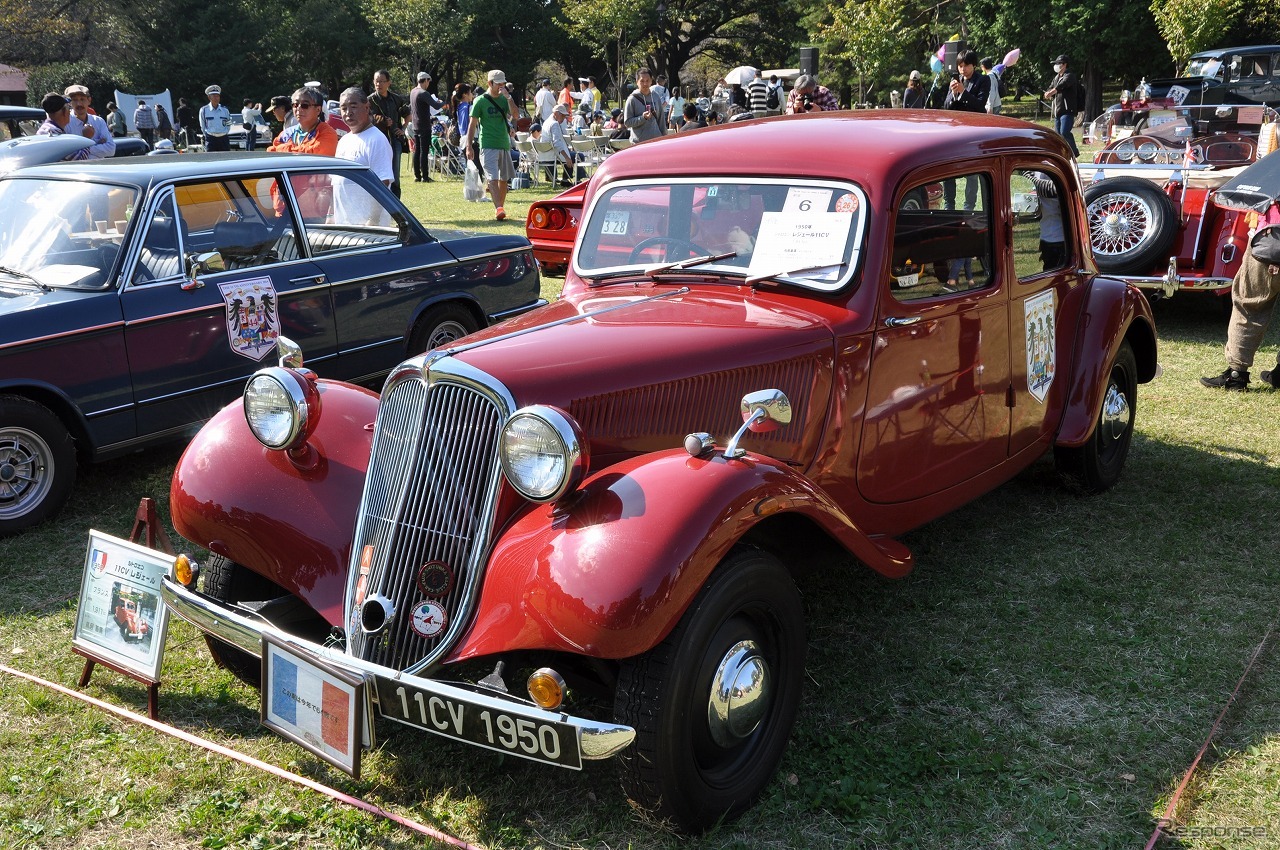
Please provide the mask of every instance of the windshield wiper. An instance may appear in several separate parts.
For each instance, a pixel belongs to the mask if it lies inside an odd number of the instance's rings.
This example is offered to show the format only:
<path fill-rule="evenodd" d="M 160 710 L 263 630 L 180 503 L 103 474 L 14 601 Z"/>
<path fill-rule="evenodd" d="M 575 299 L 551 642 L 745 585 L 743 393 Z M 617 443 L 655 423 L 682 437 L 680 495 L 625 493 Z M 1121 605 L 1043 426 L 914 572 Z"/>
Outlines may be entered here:
<path fill-rule="evenodd" d="M 8 267 L 0 266 L 0 273 L 7 274 L 14 277 L 31 282 L 43 291 L 47 292 L 51 292 L 52 288 L 28 273 Z"/>
<path fill-rule="evenodd" d="M 766 280 L 780 278 L 787 278 L 803 272 L 846 267 L 847 263 L 840 262 L 819 265 L 809 266 L 788 270 L 749 275 L 744 279 L 744 283 L 753 286 Z"/>
<path fill-rule="evenodd" d="M 633 277 L 643 275 L 653 279 L 659 275 L 736 257 L 738 252 L 727 252 L 725 253 L 696 257 L 672 263 L 660 265 L 646 270 L 626 269 L 582 276 L 594 286 L 604 281 L 626 277 Z"/>

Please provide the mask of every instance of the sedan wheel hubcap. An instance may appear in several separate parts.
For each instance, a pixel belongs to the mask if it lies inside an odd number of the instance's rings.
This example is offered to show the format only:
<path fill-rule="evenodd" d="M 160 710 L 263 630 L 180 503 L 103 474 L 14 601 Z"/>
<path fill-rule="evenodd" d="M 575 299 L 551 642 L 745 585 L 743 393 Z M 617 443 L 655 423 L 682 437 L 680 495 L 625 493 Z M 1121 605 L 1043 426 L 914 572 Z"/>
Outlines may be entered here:
<path fill-rule="evenodd" d="M 721 747 L 731 747 L 754 732 L 764 717 L 772 697 L 772 683 L 769 667 L 755 641 L 743 640 L 731 647 L 721 661 L 713 679 L 708 707 L 708 720 L 711 737 Z"/>
<path fill-rule="evenodd" d="M 1103 439 L 1113 442 L 1121 439 L 1129 428 L 1130 420 L 1130 408 L 1127 398 L 1117 385 L 1111 384 L 1108 388 L 1103 405 L 1102 417 Z"/>
<path fill-rule="evenodd" d="M 34 433 L 25 429 L 11 428 L 0 432 L 0 519 L 12 519 L 26 514 L 43 500 L 51 486 L 51 476 L 47 473 L 52 464 L 52 452 L 44 440 Z"/>

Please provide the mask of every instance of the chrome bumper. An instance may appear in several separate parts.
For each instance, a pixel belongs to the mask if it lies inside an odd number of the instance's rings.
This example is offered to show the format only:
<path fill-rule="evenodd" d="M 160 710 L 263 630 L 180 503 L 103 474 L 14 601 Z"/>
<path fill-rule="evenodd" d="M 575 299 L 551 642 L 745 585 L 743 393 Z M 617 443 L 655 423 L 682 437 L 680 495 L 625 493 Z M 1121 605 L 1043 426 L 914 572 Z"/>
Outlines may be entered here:
<path fill-rule="evenodd" d="M 1167 272 L 1163 277 L 1118 275 L 1118 277 L 1140 289 L 1158 291 L 1166 298 L 1172 297 L 1177 291 L 1215 291 L 1225 288 L 1230 288 L 1233 282 L 1231 278 L 1210 277 L 1197 278 L 1193 277 L 1183 277 L 1177 273 L 1176 258 L 1171 258 Z"/>
<path fill-rule="evenodd" d="M 495 691 L 490 694 L 408 674 L 350 656 L 333 647 L 322 646 L 286 633 L 265 622 L 246 617 L 214 599 L 188 589 L 166 576 L 162 581 L 161 596 L 171 612 L 205 633 L 261 658 L 263 637 L 266 633 L 279 642 L 303 648 L 337 667 L 362 677 L 378 676 L 399 681 L 443 698 L 487 706 L 497 711 L 534 721 L 562 723 L 577 729 L 583 759 L 596 760 L 611 757 L 632 743 L 636 733 L 631 727 L 575 717 L 564 713 L 544 710 L 515 699 L 507 698 Z"/>

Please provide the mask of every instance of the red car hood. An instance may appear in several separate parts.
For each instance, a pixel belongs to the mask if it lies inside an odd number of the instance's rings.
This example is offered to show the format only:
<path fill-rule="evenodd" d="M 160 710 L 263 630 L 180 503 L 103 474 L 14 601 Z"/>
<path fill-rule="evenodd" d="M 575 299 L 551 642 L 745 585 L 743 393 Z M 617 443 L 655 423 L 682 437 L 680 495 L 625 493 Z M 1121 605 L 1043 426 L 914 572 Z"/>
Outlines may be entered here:
<path fill-rule="evenodd" d="M 456 355 L 504 383 L 519 405 L 550 404 L 569 412 L 581 425 L 591 445 L 593 468 L 627 455 L 681 446 L 686 433 L 708 431 L 722 444 L 741 425 L 740 400 L 745 393 L 770 388 L 782 389 L 792 403 L 792 425 L 754 438 L 758 450 L 793 463 L 806 463 L 816 445 L 826 413 L 834 350 L 833 331 L 820 316 L 776 295 L 727 287 L 683 292 L 671 286 L 638 289 L 615 285 L 573 300 L 565 300 L 469 339 L 491 341 Z"/>

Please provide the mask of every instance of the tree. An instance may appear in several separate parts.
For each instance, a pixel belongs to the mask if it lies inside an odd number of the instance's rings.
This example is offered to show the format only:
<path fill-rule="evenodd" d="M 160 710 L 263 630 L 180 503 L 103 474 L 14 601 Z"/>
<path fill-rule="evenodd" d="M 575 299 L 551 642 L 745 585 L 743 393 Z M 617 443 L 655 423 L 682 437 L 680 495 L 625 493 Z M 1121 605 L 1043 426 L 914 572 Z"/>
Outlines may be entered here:
<path fill-rule="evenodd" d="M 390 55 L 383 59 L 388 64 L 398 64 L 409 70 L 411 79 L 420 69 L 433 68 L 461 44 L 475 23 L 477 10 L 475 3 L 463 0 L 365 0 L 363 6 L 373 32 L 380 44 L 390 48 Z"/>
<path fill-rule="evenodd" d="M 1180 68 L 1191 55 L 1197 52 L 1219 46 L 1223 37 L 1234 22 L 1242 16 L 1239 0 L 1151 0 L 1150 9 L 1160 34 L 1164 37 L 1175 62 Z"/>
<path fill-rule="evenodd" d="M 831 7 L 832 23 L 820 27 L 818 34 L 826 39 L 832 49 L 829 53 L 848 62 L 858 80 L 858 101 L 865 101 L 869 82 L 873 91 L 877 81 L 901 55 L 903 36 L 902 28 L 904 5 L 900 0 L 845 0 L 843 6 Z"/>

